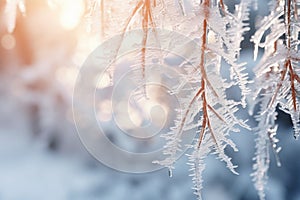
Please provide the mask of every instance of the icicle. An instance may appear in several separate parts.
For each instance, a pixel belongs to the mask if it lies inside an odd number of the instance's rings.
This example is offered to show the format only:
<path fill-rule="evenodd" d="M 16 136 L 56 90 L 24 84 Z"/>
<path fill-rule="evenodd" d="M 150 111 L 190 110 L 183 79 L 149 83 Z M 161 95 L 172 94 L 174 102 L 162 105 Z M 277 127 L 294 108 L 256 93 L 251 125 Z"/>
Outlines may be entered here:
<path fill-rule="evenodd" d="M 172 178 L 173 174 L 171 167 L 168 167 L 168 174 L 170 178 L 171 176 Z"/>
<path fill-rule="evenodd" d="M 277 125 L 271 128 L 269 128 L 268 133 L 269 131 L 269 135 L 271 146 L 271 147 L 273 150 L 274 155 L 275 157 L 276 163 L 278 167 L 281 167 L 281 162 L 279 157 L 278 154 L 281 150 L 281 147 L 278 147 L 277 144 L 279 141 L 280 140 L 276 138 L 276 135 L 278 127 Z"/>
<path fill-rule="evenodd" d="M 293 124 L 294 130 L 294 138 L 297 140 L 300 134 L 300 120 L 299 111 L 293 111 L 290 113 Z"/>

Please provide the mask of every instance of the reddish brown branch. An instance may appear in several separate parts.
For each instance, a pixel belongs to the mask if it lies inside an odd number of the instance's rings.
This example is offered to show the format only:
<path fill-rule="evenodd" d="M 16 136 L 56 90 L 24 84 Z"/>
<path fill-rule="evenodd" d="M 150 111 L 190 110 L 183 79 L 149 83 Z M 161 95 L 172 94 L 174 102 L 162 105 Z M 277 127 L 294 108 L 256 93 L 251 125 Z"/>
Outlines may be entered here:
<path fill-rule="evenodd" d="M 141 54 L 142 68 L 142 80 L 144 80 L 145 82 L 146 76 L 145 70 L 146 56 L 146 48 L 148 36 L 149 15 L 150 7 L 150 1 L 148 0 L 146 0 L 143 6 L 142 13 L 142 19 L 143 17 L 142 24 L 143 34 L 142 47 L 141 51 L 142 55 Z M 143 84 L 143 87 L 144 93 L 147 99 L 147 97 L 146 84 Z"/>
<path fill-rule="evenodd" d="M 279 41 L 276 40 L 273 45 L 274 45 L 274 50 L 273 54 L 275 54 L 277 51 L 277 42 Z"/>
<path fill-rule="evenodd" d="M 288 61 L 286 61 L 284 65 L 283 71 L 281 73 L 281 77 L 279 83 L 277 85 L 276 89 L 268 106 L 269 109 L 273 104 L 274 104 L 275 100 L 277 97 L 279 91 L 281 87 L 287 72 L 288 66 Z"/>
<path fill-rule="evenodd" d="M 195 101 L 201 96 L 202 102 L 202 112 L 203 116 L 200 134 L 199 137 L 198 148 L 200 148 L 202 142 L 206 132 L 206 128 L 208 128 L 211 134 L 212 138 L 216 145 L 217 149 L 219 149 L 219 146 L 212 127 L 210 121 L 208 112 L 209 110 L 213 112 L 222 122 L 226 121 L 218 114 L 214 108 L 207 103 L 206 94 L 205 89 L 206 91 L 206 85 L 210 88 L 213 94 L 217 97 L 219 96 L 209 81 L 207 75 L 205 68 L 205 56 L 207 48 L 207 40 L 208 24 L 207 20 L 209 16 L 209 10 L 210 2 L 209 0 L 205 0 L 203 3 L 204 13 L 204 17 L 202 31 L 203 31 L 202 36 L 201 53 L 199 66 L 198 66 L 202 76 L 201 79 L 201 86 L 200 88 L 193 98 L 189 104 L 187 109 L 183 116 L 183 118 L 179 127 L 179 134 L 181 134 L 185 125 L 187 118 L 188 115 L 191 110 L 191 108 Z M 223 1 L 221 1 L 221 6 L 223 3 Z"/>
<path fill-rule="evenodd" d="M 293 0 L 294 14 L 295 20 L 298 20 L 298 13 L 297 4 L 296 0 Z"/>
<path fill-rule="evenodd" d="M 203 92 L 201 96 L 202 96 L 202 100 L 203 114 L 203 118 L 201 130 L 199 137 L 198 148 L 200 148 L 202 142 L 204 137 L 206 128 L 208 128 L 212 137 L 212 138 L 216 145 L 217 149 L 219 149 L 219 146 L 213 130 L 212 125 L 211 127 L 208 111 L 207 107 L 208 108 L 213 108 L 207 103 L 206 96 L 205 92 Z M 206 80 L 202 79 L 201 86 L 203 88 L 205 88 L 205 81 Z"/>
<path fill-rule="evenodd" d="M 222 10 L 224 14 L 225 16 L 226 14 L 225 6 L 223 0 L 219 0 L 221 1 L 219 2 Z"/>
<path fill-rule="evenodd" d="M 204 93 L 204 89 L 202 86 L 195 95 L 189 104 L 187 109 L 183 116 L 183 120 L 182 118 L 181 123 L 179 129 L 179 134 L 181 134 L 184 126 L 185 126 L 186 121 L 187 117 L 191 110 L 191 108 L 194 103 L 199 96 L 202 95 L 203 91 Z"/>
<path fill-rule="evenodd" d="M 295 79 L 299 84 L 300 82 L 300 78 L 294 71 L 292 65 L 291 60 L 298 60 L 289 56 L 288 57 L 284 63 L 284 67 L 281 73 L 281 77 L 276 89 L 274 95 L 273 95 L 268 107 L 271 107 L 274 103 L 279 91 L 281 87 L 287 72 L 289 70 L 291 89 L 291 91 L 293 103 L 294 112 L 295 111 L 297 110 L 297 106 L 296 95 L 297 97 L 295 85 Z M 285 12 L 286 33 L 286 43 L 288 51 L 288 55 L 290 55 L 291 47 L 291 7 L 292 1 L 293 1 L 294 13 L 296 16 L 297 14 L 297 7 L 295 0 L 288 0 L 287 0 Z M 277 42 L 275 42 L 274 45 L 274 54 L 277 50 Z"/>
<path fill-rule="evenodd" d="M 206 101 L 205 95 L 204 92 L 202 96 L 203 104 L 202 102 L 203 110 L 203 118 L 202 122 L 201 131 L 199 136 L 198 149 L 199 149 L 203 140 L 205 134 L 205 130 L 207 125 L 208 115 L 207 116 Z M 205 88 L 205 82 L 203 78 L 202 77 L 201 88 Z"/>
<path fill-rule="evenodd" d="M 216 138 L 213 130 L 210 123 L 210 121 L 208 118 L 207 124 L 211 134 L 212 138 L 216 145 L 216 147 L 220 153 L 220 149 Z"/>
<path fill-rule="evenodd" d="M 290 77 L 291 89 L 293 104 L 294 111 L 298 110 L 297 109 L 296 92 L 295 86 L 294 79 L 295 81 L 295 76 L 294 72 L 292 68 L 291 62 L 289 60 L 288 65 Z"/>
<path fill-rule="evenodd" d="M 218 112 L 217 114 L 217 111 L 212 107 L 208 104 L 207 107 L 208 105 L 209 110 L 211 110 L 222 122 L 226 123 L 226 122 Z"/>
<path fill-rule="evenodd" d="M 221 120 L 221 116 L 219 116 L 217 112 L 214 112 L 214 109 L 207 103 L 206 98 L 205 87 L 205 83 L 207 84 L 217 98 L 218 96 L 216 92 L 208 80 L 205 68 L 205 55 L 207 47 L 207 35 L 208 27 L 207 20 L 209 17 L 209 10 L 210 2 L 209 0 L 205 0 L 203 4 L 204 10 L 203 31 L 202 37 L 202 41 L 200 63 L 199 65 L 202 76 L 201 87 L 205 90 L 202 94 L 202 100 L 203 118 L 201 130 L 199 138 L 198 147 L 199 149 L 200 147 L 202 142 L 205 134 L 205 130 L 208 126 L 208 128 L 215 143 L 218 149 L 218 144 L 216 139 L 212 128 L 210 122 L 207 108 L 211 109 Z"/>
<path fill-rule="evenodd" d="M 300 84 L 300 77 L 296 74 L 294 72 L 294 77 L 296 81 Z"/>

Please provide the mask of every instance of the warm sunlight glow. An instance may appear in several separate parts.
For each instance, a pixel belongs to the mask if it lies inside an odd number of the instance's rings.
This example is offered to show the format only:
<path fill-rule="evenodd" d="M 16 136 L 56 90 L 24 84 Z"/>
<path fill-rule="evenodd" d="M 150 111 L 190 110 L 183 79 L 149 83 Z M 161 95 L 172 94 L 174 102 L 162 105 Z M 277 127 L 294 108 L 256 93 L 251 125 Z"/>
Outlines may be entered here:
<path fill-rule="evenodd" d="M 61 26 L 65 29 L 67 30 L 71 30 L 75 28 L 79 23 L 84 12 L 84 1 L 82 0 L 64 0 L 60 2 L 61 6 L 60 21 Z"/>
<path fill-rule="evenodd" d="M 62 68 L 58 68 L 56 72 L 56 78 L 63 83 L 69 86 L 73 86 L 74 85 L 79 71 L 74 67 L 60 67 Z"/>
<path fill-rule="evenodd" d="M 143 118 L 139 112 L 138 112 L 137 108 L 134 107 L 129 105 L 128 111 L 129 117 L 131 121 L 135 126 L 140 127 L 141 127 L 143 122 Z M 130 127 L 133 128 L 135 127 Z"/>
<path fill-rule="evenodd" d="M 10 50 L 14 48 L 16 44 L 15 38 L 14 36 L 9 34 L 4 34 L 6 35 L 2 36 L 1 41 L 1 46 L 5 49 Z"/>
<path fill-rule="evenodd" d="M 151 118 L 151 122 L 155 124 L 156 125 L 164 124 L 166 119 L 166 117 L 168 114 L 168 108 L 164 105 L 159 102 L 155 99 L 146 99 L 142 106 L 144 110 L 144 114 L 145 113 Z"/>
<path fill-rule="evenodd" d="M 99 81 L 98 81 L 96 86 L 98 89 L 102 89 L 107 87 L 111 85 L 111 79 L 108 73 L 104 73 L 101 77 Z"/>
<path fill-rule="evenodd" d="M 98 109 L 97 116 L 100 121 L 107 121 L 111 120 L 112 114 L 112 108 L 111 101 L 107 100 L 103 100 L 105 101 L 101 101 L 98 105 Z"/>

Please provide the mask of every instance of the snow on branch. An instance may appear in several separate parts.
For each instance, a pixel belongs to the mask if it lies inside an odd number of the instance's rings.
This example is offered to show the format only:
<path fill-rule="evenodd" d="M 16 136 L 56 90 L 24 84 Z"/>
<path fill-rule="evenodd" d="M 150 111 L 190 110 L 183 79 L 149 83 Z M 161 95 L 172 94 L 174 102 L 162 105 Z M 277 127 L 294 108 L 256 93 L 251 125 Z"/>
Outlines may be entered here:
<path fill-rule="evenodd" d="M 270 162 L 269 149 L 273 151 L 277 161 L 277 165 L 280 166 L 278 155 L 280 149 L 277 145 L 278 139 L 276 138 L 277 126 L 275 122 L 277 114 L 276 109 L 277 107 L 290 115 L 293 123 L 294 131 L 294 137 L 297 139 L 300 133 L 299 96 L 298 94 L 300 85 L 299 72 L 299 28 L 295 28 L 299 25 L 297 2 L 294 0 L 275 0 L 270 3 L 275 6 L 270 12 L 258 25 L 259 27 L 252 38 L 255 46 L 254 53 L 254 58 L 257 59 L 258 49 L 262 48 L 264 52 L 259 64 L 255 67 L 254 71 L 256 75 L 255 84 L 251 102 L 253 108 L 255 104 L 260 104 L 260 110 L 256 118 L 258 122 L 258 126 L 256 130 L 257 137 L 256 142 L 256 150 L 253 167 L 254 171 L 252 175 L 255 186 L 258 191 L 261 200 L 265 199 L 265 187 L 267 180 L 267 174 Z"/>

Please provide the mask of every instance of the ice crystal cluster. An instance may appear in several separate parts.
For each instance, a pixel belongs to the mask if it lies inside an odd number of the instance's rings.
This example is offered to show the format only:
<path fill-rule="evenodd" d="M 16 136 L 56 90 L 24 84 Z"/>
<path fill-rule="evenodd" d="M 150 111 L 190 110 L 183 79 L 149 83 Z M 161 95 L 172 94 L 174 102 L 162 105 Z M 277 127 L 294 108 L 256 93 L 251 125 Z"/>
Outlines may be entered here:
<path fill-rule="evenodd" d="M 256 59 L 259 47 L 264 50 L 263 55 L 258 65 L 254 68 L 255 78 L 255 85 L 249 102 L 252 107 L 249 112 L 253 114 L 253 109 L 255 105 L 259 105 L 259 112 L 255 117 L 258 122 L 258 126 L 254 128 L 257 134 L 256 143 L 256 151 L 254 159 L 254 173 L 252 174 L 255 186 L 259 193 L 260 199 L 265 199 L 265 194 L 264 192 L 267 179 L 267 173 L 270 161 L 270 148 L 274 153 L 279 167 L 281 164 L 277 155 L 281 148 L 277 146 L 278 140 L 276 137 L 277 129 L 276 119 L 277 115 L 276 107 L 290 115 L 294 129 L 294 137 L 297 139 L 300 133 L 299 102 L 299 85 L 300 81 L 299 72 L 299 66 L 300 57 L 299 50 L 300 22 L 298 13 L 300 2 L 295 0 L 278 0 L 269 2 L 270 8 L 269 15 L 265 17 L 258 23 L 256 33 L 252 36 L 252 40 L 255 46 L 254 51 L 254 58 Z"/>
<path fill-rule="evenodd" d="M 220 161 L 224 162 L 229 170 L 236 174 L 236 166 L 227 154 L 225 149 L 229 147 L 237 152 L 237 147 L 230 137 L 233 132 L 238 132 L 242 129 L 252 129 L 256 134 L 256 150 L 254 161 L 252 177 L 260 199 L 265 199 L 265 188 L 270 160 L 270 151 L 274 152 L 279 167 L 280 161 L 277 155 L 280 150 L 278 146 L 276 116 L 277 118 L 277 108 L 290 115 L 294 129 L 294 137 L 298 139 L 300 132 L 299 95 L 300 91 L 300 55 L 299 51 L 300 43 L 300 21 L 299 16 L 300 2 L 296 0 L 270 0 L 269 5 L 269 14 L 257 22 L 255 32 L 251 39 L 254 45 L 254 59 L 258 58 L 258 53 L 262 51 L 262 56 L 254 70 L 255 75 L 254 81 L 250 81 L 246 72 L 246 63 L 241 63 L 239 57 L 244 33 L 250 30 L 249 21 L 250 8 L 259 7 L 259 2 L 254 0 L 240 0 L 233 9 L 229 9 L 223 0 L 176 0 L 131 0 L 127 1 L 115 0 L 86 0 L 86 13 L 85 17 L 89 31 L 99 31 L 104 38 L 118 32 L 124 35 L 129 29 L 142 29 L 142 47 L 137 55 L 140 65 L 140 79 L 143 81 L 147 79 L 146 61 L 153 55 L 147 49 L 150 35 L 150 31 L 156 33 L 158 29 L 166 29 L 180 33 L 191 39 L 198 47 L 192 51 L 181 49 L 187 59 L 177 67 L 183 68 L 182 79 L 170 92 L 174 95 L 184 89 L 187 95 L 179 99 L 180 107 L 176 110 L 177 116 L 169 132 L 162 135 L 166 140 L 164 151 L 165 160 L 153 161 L 167 167 L 171 173 L 179 153 L 187 146 L 191 150 L 188 156 L 195 193 L 201 200 L 202 177 L 205 166 L 205 158 L 210 154 L 215 154 Z M 18 11 L 25 14 L 25 0 L 7 0 L 4 14 L 8 32 L 13 32 Z M 249 107 L 249 113 L 254 115 L 257 122 L 257 127 L 249 127 L 246 121 L 237 117 L 237 110 Z M 240 100 L 234 100 L 228 96 L 227 91 L 232 87 L 238 87 L 240 92 Z M 197 132 L 192 144 L 183 144 L 184 134 L 189 134 L 191 130 Z M 170 45 L 176 43 L 180 46 L 182 41 L 171 38 Z M 231 76 L 226 77 L 222 74 L 225 67 Z M 147 90 L 144 86 L 143 93 L 147 97 Z M 255 107 L 259 107 L 258 113 L 254 113 Z M 187 79 L 189 87 L 184 86 Z M 48 1 L 50 5 L 57 1 Z M 160 40 L 158 33 L 155 39 Z"/>
<path fill-rule="evenodd" d="M 165 135 L 167 142 L 164 153 L 167 157 L 166 159 L 158 162 L 172 170 L 174 162 L 176 161 L 177 155 L 182 149 L 181 139 L 186 132 L 193 128 L 197 133 L 194 143 L 190 146 L 193 150 L 189 157 L 189 165 L 191 165 L 191 170 L 194 184 L 195 194 L 201 199 L 202 177 L 202 173 L 205 168 L 204 161 L 205 157 L 211 153 L 216 154 L 219 159 L 225 162 L 227 166 L 233 173 L 238 174 L 235 170 L 236 166 L 232 163 L 231 158 L 226 155 L 225 148 L 230 147 L 237 151 L 236 145 L 228 136 L 233 132 L 238 132 L 240 127 L 248 128 L 245 122 L 235 117 L 239 107 L 245 106 L 245 98 L 249 91 L 247 87 L 247 75 L 244 71 L 244 63 L 239 63 L 238 60 L 240 49 L 240 44 L 243 39 L 243 32 L 247 30 L 248 10 L 248 2 L 242 1 L 241 4 L 237 5 L 234 13 L 229 13 L 225 5 L 221 2 L 202 1 L 201 4 L 194 2 L 193 8 L 195 8 L 192 13 L 186 14 L 188 23 L 192 21 L 198 29 L 194 30 L 193 37 L 197 38 L 200 49 L 200 53 L 193 55 L 191 59 L 195 68 L 189 65 L 185 65 L 188 78 L 193 86 L 186 97 L 180 100 L 182 107 L 178 110 L 178 114 L 174 127 L 172 127 L 170 132 Z M 237 102 L 227 98 L 226 93 L 226 89 L 236 84 L 240 87 L 242 95 L 241 101 Z M 223 60 L 229 64 L 231 76 L 229 80 L 224 79 L 221 74 L 221 64 Z M 192 27 L 194 25 L 190 24 L 188 26 Z"/>

